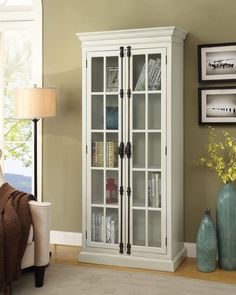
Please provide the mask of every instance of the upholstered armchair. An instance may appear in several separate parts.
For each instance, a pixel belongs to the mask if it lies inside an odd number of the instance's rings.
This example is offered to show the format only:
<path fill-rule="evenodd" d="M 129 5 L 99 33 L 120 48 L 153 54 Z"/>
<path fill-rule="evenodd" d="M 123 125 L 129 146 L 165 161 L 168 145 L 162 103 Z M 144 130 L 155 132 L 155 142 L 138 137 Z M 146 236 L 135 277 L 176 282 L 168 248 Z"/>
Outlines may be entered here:
<path fill-rule="evenodd" d="M 32 228 L 31 226 L 28 242 L 22 261 L 21 267 L 24 269 L 29 267 L 34 266 L 35 276 L 35 287 L 42 287 L 44 282 L 45 267 L 49 264 L 49 245 L 50 223 L 50 210 L 51 204 L 44 202 L 29 201 L 29 203 L 32 219 Z"/>

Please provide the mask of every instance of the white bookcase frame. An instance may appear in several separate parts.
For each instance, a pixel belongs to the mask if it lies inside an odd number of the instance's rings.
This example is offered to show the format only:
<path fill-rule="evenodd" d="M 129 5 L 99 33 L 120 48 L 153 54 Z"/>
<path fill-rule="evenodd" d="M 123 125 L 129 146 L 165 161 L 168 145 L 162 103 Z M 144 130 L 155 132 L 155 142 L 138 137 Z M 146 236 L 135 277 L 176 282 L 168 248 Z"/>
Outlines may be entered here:
<path fill-rule="evenodd" d="M 175 27 L 156 28 L 90 33 L 78 33 L 77 35 L 82 42 L 82 74 L 83 78 L 82 85 L 83 100 L 82 109 L 83 118 L 82 123 L 82 137 L 83 179 L 82 184 L 83 206 L 83 244 L 83 248 L 79 257 L 80 261 L 86 262 L 155 269 L 169 271 L 175 271 L 186 255 L 183 239 L 183 45 L 187 33 L 183 30 Z M 91 73 L 91 58 L 97 56 L 119 56 L 119 46 L 132 46 L 131 63 L 132 69 L 132 56 L 141 52 L 147 61 L 148 54 L 161 54 L 161 62 L 162 84 L 161 91 L 152 92 L 161 95 L 161 129 L 148 129 L 148 91 L 143 92 L 145 99 L 145 128 L 140 130 L 134 130 L 132 125 L 133 119 L 131 111 L 131 127 L 130 134 L 132 143 L 134 134 L 143 134 L 145 138 L 145 167 L 139 168 L 133 168 L 131 157 L 131 187 L 132 185 L 132 171 L 144 172 L 146 186 L 145 191 L 147 195 L 147 180 L 149 172 L 161 172 L 161 195 L 165 197 L 160 208 L 148 208 L 146 199 L 144 207 L 134 207 L 131 200 L 131 229 L 133 228 L 132 221 L 133 210 L 145 210 L 146 231 L 145 232 L 146 242 L 144 246 L 132 245 L 131 254 L 120 254 L 118 244 L 91 242 L 90 238 L 91 210 L 91 186 L 88 182 L 91 178 L 90 171 L 91 153 L 91 132 L 90 99 L 93 94 L 89 88 Z M 161 247 L 148 247 L 148 215 L 150 211 L 161 213 Z M 148 166 L 148 138 L 150 134 L 161 134 L 161 168 L 152 169 Z M 105 131 L 106 115 L 106 109 L 105 98 L 103 98 L 103 130 L 93 130 L 93 132 L 102 133 L 105 137 L 107 133 L 117 133 L 117 131 Z M 126 214 L 124 220 L 127 221 L 127 199 L 124 192 L 123 212 Z M 112 205 L 107 205 L 104 198 L 104 204 L 95 207 L 108 208 L 117 208 Z M 127 71 L 127 64 L 125 60 L 124 81 L 126 81 Z M 124 111 L 124 121 L 128 121 L 128 113 Z M 133 98 L 136 92 L 131 90 L 131 107 Z M 127 99 L 124 98 L 124 109 L 127 110 Z M 118 104 L 120 111 L 120 103 L 119 92 L 117 92 Z M 103 171 L 105 169 L 97 167 L 91 170 Z M 146 61 L 146 87 L 147 81 L 148 66 Z M 127 242 L 127 236 L 124 232 L 123 241 Z M 104 70 L 104 91 L 105 89 L 105 78 L 106 64 Z M 120 197 L 118 203 L 118 217 L 120 210 Z M 104 178 L 104 196 L 105 194 L 105 172 L 103 172 Z M 95 94 L 105 96 L 105 92 Z M 118 132 L 118 142 L 120 142 L 120 132 Z M 132 230 L 131 231 L 131 244 L 133 243 Z M 108 170 L 118 171 L 117 167 Z M 127 134 L 124 129 L 125 143 Z M 119 110 L 119 131 L 120 129 L 120 114 Z M 127 167 L 125 163 L 124 169 L 127 173 Z M 104 230 L 103 241 L 106 239 Z M 122 78 L 119 70 L 119 78 Z M 131 74 L 131 86 L 133 80 Z M 106 156 L 104 151 L 104 162 Z M 126 192 L 126 182 L 124 188 Z"/>

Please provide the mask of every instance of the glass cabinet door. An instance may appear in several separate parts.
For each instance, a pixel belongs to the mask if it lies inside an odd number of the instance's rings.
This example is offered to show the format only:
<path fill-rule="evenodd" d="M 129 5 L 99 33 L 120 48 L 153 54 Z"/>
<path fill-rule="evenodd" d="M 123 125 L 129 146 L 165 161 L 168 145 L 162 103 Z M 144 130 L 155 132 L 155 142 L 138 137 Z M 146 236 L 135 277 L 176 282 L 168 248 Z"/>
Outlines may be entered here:
<path fill-rule="evenodd" d="M 101 247 L 108 246 L 118 248 L 119 226 L 119 206 L 118 201 L 119 175 L 118 144 L 120 139 L 119 130 L 119 74 L 119 52 L 108 53 L 104 52 L 98 54 L 92 54 L 88 56 L 88 67 L 87 72 L 89 84 L 87 86 L 88 94 L 88 101 L 87 105 L 88 115 L 87 141 L 88 145 L 88 166 L 89 174 L 87 187 L 89 197 L 88 204 L 89 210 L 87 218 L 88 227 L 87 236 L 87 241 L 90 246 Z"/>
<path fill-rule="evenodd" d="M 166 108 L 165 91 L 166 78 L 165 49 L 133 50 L 131 56 L 131 95 L 130 116 L 128 116 L 127 99 L 124 95 L 124 111 L 121 116 L 121 101 L 119 96 L 121 72 L 120 74 L 121 64 L 119 52 L 88 53 L 87 82 L 88 101 L 87 106 L 88 117 L 87 140 L 87 162 L 88 172 L 87 187 L 88 193 L 87 208 L 87 244 L 92 247 L 105 247 L 119 250 L 120 234 L 127 240 L 123 240 L 124 244 L 131 242 L 132 247 L 131 251 L 148 251 L 158 253 L 165 253 L 166 224 L 165 176 L 166 166 L 165 148 L 166 144 Z M 130 124 L 130 138 L 132 146 L 130 175 L 131 185 L 130 221 L 131 229 L 129 239 L 127 235 L 127 219 L 127 214 L 122 214 L 119 194 L 119 189 L 121 184 L 120 159 L 118 155 L 118 147 L 121 141 L 121 117 L 123 117 L 124 139 L 126 145 L 128 128 Z M 125 199 L 128 182 L 127 157 L 125 155 L 123 177 Z M 124 81 L 124 92 L 127 93 L 127 72 Z M 122 208 L 127 211 L 127 202 L 123 201 Z M 124 216 L 122 222 L 123 226 L 121 231 L 120 215 Z M 124 59 L 124 72 L 128 68 Z"/>
<path fill-rule="evenodd" d="M 146 251 L 155 252 L 159 248 L 159 253 L 165 250 L 166 223 L 165 202 L 165 190 L 164 186 L 165 180 L 166 163 L 165 154 L 166 137 L 165 108 L 165 75 L 166 71 L 165 56 L 165 49 L 151 49 L 149 50 L 136 50 L 132 51 L 131 75 L 132 87 L 132 94 L 131 101 L 132 103 L 130 121 L 131 129 L 132 151 L 132 161 L 131 170 L 132 188 L 131 209 L 132 239 L 133 251 Z"/>

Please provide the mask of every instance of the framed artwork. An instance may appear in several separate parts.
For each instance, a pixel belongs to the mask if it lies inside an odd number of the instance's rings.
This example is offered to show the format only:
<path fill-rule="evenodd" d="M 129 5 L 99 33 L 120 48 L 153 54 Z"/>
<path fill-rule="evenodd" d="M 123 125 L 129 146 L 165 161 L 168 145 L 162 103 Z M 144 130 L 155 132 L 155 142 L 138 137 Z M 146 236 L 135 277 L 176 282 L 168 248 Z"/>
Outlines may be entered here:
<path fill-rule="evenodd" d="M 209 124 L 207 125 L 216 124 L 236 124 L 236 86 L 226 87 L 204 88 L 198 88 L 199 104 L 199 124 Z"/>
<path fill-rule="evenodd" d="M 107 92 L 114 92 L 118 91 L 118 77 L 119 79 L 118 72 L 118 67 L 107 67 Z"/>
<path fill-rule="evenodd" d="M 219 82 L 236 81 L 236 43 L 221 43 L 219 44 L 208 44 L 198 45 L 198 64 L 199 72 L 198 70 L 199 78 L 199 82 Z"/>

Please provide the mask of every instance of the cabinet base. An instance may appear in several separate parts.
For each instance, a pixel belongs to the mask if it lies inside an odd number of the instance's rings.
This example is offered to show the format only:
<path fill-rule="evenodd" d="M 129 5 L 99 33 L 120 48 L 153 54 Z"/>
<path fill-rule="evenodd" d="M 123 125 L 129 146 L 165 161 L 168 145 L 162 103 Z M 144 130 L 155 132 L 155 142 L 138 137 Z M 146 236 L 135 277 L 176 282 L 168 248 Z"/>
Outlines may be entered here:
<path fill-rule="evenodd" d="M 183 261 L 185 259 L 187 252 L 186 248 L 184 248 L 172 259 L 159 259 L 134 256 L 129 256 L 108 254 L 94 252 L 86 251 L 81 251 L 79 257 L 79 261 L 89 263 L 109 265 L 113 265 L 123 267 L 127 267 L 147 269 L 174 272 Z"/>

